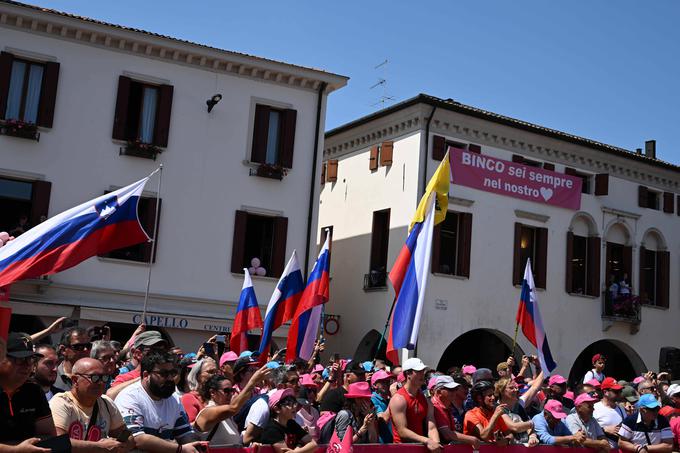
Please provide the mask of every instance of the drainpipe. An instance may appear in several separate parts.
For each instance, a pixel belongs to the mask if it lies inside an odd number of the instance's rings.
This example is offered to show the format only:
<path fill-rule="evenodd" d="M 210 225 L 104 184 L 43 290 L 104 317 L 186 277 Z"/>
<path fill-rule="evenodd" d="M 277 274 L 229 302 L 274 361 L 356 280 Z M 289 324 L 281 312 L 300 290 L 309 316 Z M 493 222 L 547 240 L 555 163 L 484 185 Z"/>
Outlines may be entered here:
<path fill-rule="evenodd" d="M 427 185 L 427 167 L 428 159 L 429 139 L 429 135 L 430 125 L 435 113 L 437 106 L 435 105 L 432 110 L 431 114 L 428 118 L 426 125 L 425 136 L 425 145 L 424 160 L 422 178 L 422 190 L 418 199 L 419 200 L 425 192 Z"/>
<path fill-rule="evenodd" d="M 307 225 L 306 244 L 305 261 L 303 271 L 304 276 L 309 270 L 309 258 L 311 243 L 311 234 L 313 210 L 315 197 L 314 198 L 315 191 L 318 186 L 316 183 L 316 177 L 318 173 L 316 166 L 318 156 L 318 152 L 320 128 L 323 94 L 327 86 L 327 82 L 321 82 L 318 92 L 315 133 L 314 140 L 314 147 L 313 160 L 309 201 Z"/>

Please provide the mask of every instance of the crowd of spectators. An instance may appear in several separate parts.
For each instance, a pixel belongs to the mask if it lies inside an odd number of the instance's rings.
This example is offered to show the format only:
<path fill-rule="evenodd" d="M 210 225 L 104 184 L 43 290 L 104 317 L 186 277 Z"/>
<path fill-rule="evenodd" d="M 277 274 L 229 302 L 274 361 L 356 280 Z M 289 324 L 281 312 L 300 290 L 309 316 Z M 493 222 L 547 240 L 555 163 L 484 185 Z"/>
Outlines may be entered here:
<path fill-rule="evenodd" d="M 0 452 L 48 453 L 66 440 L 74 452 L 125 452 L 133 450 L 175 453 L 204 452 L 208 445 L 275 446 L 280 451 L 310 452 L 329 441 L 335 432 L 341 441 L 350 431 L 355 444 L 417 443 L 436 453 L 447 443 L 465 443 L 477 450 L 482 443 L 525 446 L 550 445 L 584 446 L 601 451 L 616 449 L 632 453 L 670 453 L 680 440 L 680 385 L 672 383 L 669 374 L 648 372 L 627 382 L 607 375 L 607 358 L 600 353 L 592 357 L 593 368 L 571 388 L 561 375 L 544 376 L 534 356 L 523 356 L 518 364 L 513 357 L 497 365 L 496 371 L 468 364 L 437 371 L 416 358 L 405 360 L 401 366 L 389 367 L 382 359 L 364 362 L 334 356 L 322 363 L 324 345 L 317 342 L 313 359 L 284 365 L 280 352 L 266 359 L 248 351 L 238 354 L 227 350 L 219 335 L 211 338 L 192 354 L 171 346 L 159 332 L 139 327 L 127 342 L 112 341 L 108 329 L 65 328 L 56 347 L 38 342 L 59 330 L 61 320 L 38 334 L 10 333 L 5 347 L 0 346 Z"/>

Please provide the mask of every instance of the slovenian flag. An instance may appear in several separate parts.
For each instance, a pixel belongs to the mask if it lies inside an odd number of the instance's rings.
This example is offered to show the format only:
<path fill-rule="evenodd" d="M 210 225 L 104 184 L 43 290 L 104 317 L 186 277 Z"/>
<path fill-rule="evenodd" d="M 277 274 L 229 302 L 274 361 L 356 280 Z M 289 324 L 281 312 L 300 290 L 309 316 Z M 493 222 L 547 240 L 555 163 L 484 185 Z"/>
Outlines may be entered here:
<path fill-rule="evenodd" d="M 244 268 L 244 280 L 230 339 L 230 349 L 238 354 L 248 349 L 247 334 L 249 330 L 263 327 L 263 324 L 259 307 L 249 271 Z"/>
<path fill-rule="evenodd" d="M 138 219 L 137 204 L 149 176 L 130 185 L 82 204 L 46 220 L 0 248 L 0 287 L 22 279 L 35 278 L 56 273 L 71 268 L 88 258 L 149 240 Z"/>
<path fill-rule="evenodd" d="M 329 300 L 329 274 L 330 260 L 329 251 L 331 234 L 327 234 L 326 239 L 313 268 L 295 313 L 291 327 L 288 334 L 286 357 L 286 362 L 291 362 L 298 357 L 309 360 L 312 355 L 320 324 L 323 305 Z"/>
<path fill-rule="evenodd" d="M 266 352 L 269 348 L 272 336 L 274 330 L 292 319 L 304 288 L 303 278 L 298 261 L 296 251 L 294 250 L 271 297 L 266 310 L 263 329 L 259 351 L 261 357 L 266 356 Z"/>
<path fill-rule="evenodd" d="M 516 319 L 517 324 L 521 326 L 523 334 L 531 344 L 537 348 L 537 353 L 541 367 L 547 377 L 557 366 L 552 357 L 539 309 L 537 295 L 530 263 L 527 259 L 521 290 L 521 294 Z"/>

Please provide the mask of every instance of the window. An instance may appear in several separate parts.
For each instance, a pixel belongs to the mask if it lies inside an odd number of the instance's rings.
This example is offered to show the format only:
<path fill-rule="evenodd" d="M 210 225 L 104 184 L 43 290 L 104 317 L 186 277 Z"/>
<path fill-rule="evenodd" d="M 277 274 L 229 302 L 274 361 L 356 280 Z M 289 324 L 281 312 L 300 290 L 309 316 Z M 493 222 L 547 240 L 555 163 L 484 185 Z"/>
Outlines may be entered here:
<path fill-rule="evenodd" d="M 608 287 L 614 282 L 618 282 L 624 279 L 630 286 L 632 282 L 631 276 L 632 274 L 632 247 L 627 246 L 617 243 L 607 242 L 606 247 L 606 254 L 607 252 L 606 263 L 607 287 Z"/>
<path fill-rule="evenodd" d="M 432 159 L 438 161 L 443 160 L 449 146 L 460 149 L 467 150 L 474 153 L 481 154 L 481 146 L 473 143 L 467 144 L 451 140 L 447 140 L 444 136 L 433 135 L 432 140 Z"/>
<path fill-rule="evenodd" d="M 0 181 L 0 211 L 2 215 L 0 219 L 0 231 L 5 231 L 16 237 L 36 225 L 47 219 L 51 188 L 51 183 L 46 181 L 27 181 L 2 177 Z"/>
<path fill-rule="evenodd" d="M 652 209 L 656 210 L 660 210 L 660 204 L 659 200 L 661 194 L 644 186 L 638 186 L 638 203 L 639 207 Z"/>
<path fill-rule="evenodd" d="M 567 167 L 565 170 L 565 174 L 581 178 L 582 184 L 581 193 L 586 194 L 590 194 L 592 191 L 591 182 L 592 178 L 591 175 L 579 172 L 572 168 Z"/>
<path fill-rule="evenodd" d="M 364 287 L 369 288 L 386 287 L 387 265 L 387 260 L 389 240 L 390 208 L 373 212 L 369 273 L 365 277 Z"/>
<path fill-rule="evenodd" d="M 38 62 L 20 58 L 3 51 L 0 55 L 0 119 L 14 120 L 50 128 L 52 128 L 60 63 L 52 62 Z"/>
<path fill-rule="evenodd" d="M 467 277 L 470 275 L 470 249 L 472 218 L 472 214 L 466 213 L 459 213 L 448 211 L 445 220 L 434 228 L 433 236 L 432 259 L 432 272 L 434 273 Z"/>
<path fill-rule="evenodd" d="M 513 268 L 513 285 L 520 285 L 522 282 L 527 259 L 531 259 L 533 273 L 536 287 L 541 288 L 546 288 L 547 252 L 548 229 L 536 227 L 515 223 L 515 230 L 514 251 Z"/>
<path fill-rule="evenodd" d="M 232 250 L 231 272 L 241 274 L 243 273 L 243 268 L 248 268 L 252 266 L 252 259 L 257 258 L 260 262 L 259 266 L 265 269 L 267 277 L 279 277 L 283 272 L 285 260 L 288 218 L 284 217 L 262 215 L 240 210 L 236 211 L 234 235 Z"/>
<path fill-rule="evenodd" d="M 266 105 L 256 104 L 251 158 L 252 162 L 287 168 L 292 168 L 297 110 L 287 109 L 279 109 Z"/>
<path fill-rule="evenodd" d="M 640 272 L 639 291 L 640 301 L 645 304 L 668 308 L 669 274 L 669 252 L 660 250 L 650 250 L 641 245 L 640 250 Z"/>
<path fill-rule="evenodd" d="M 595 236 L 590 237 L 575 235 L 570 231 L 567 235 L 566 291 L 571 294 L 583 294 L 595 296 L 599 296 L 600 292 L 600 238 Z"/>
<path fill-rule="evenodd" d="M 153 242 L 148 241 L 127 247 L 115 250 L 99 256 L 105 258 L 109 258 L 137 262 L 147 263 L 156 261 L 156 255 L 152 256 Z M 158 250 L 157 231 L 155 230 L 156 208 L 156 197 L 147 197 L 143 196 L 139 198 L 138 207 L 138 214 L 141 226 L 150 238 L 156 238 L 155 254 Z M 160 217 L 162 205 L 162 199 L 158 199 L 159 223 L 160 226 Z"/>
<path fill-rule="evenodd" d="M 173 94 L 174 88 L 169 85 L 154 85 L 133 80 L 125 76 L 120 76 L 119 81 L 113 132 L 114 139 L 153 145 L 160 147 L 167 147 L 168 143 L 169 127 Z"/>

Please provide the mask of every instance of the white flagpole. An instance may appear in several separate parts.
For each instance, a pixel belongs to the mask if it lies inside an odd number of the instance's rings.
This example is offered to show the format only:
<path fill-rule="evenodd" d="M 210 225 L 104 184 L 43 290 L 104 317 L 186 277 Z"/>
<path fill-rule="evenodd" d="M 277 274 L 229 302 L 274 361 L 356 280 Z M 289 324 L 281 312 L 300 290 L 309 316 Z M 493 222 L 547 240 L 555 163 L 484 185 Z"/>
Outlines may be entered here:
<path fill-rule="evenodd" d="M 157 237 L 158 233 L 159 211 L 160 198 L 162 185 L 162 176 L 163 164 L 160 164 L 158 169 L 153 172 L 150 176 L 157 172 L 159 173 L 158 185 L 155 208 L 154 231 L 154 236 L 152 239 L 152 244 L 150 256 L 148 264 L 148 271 L 142 316 L 141 322 L 145 324 L 145 318 L 147 310 L 152 270 L 152 265 L 156 249 Z"/>

